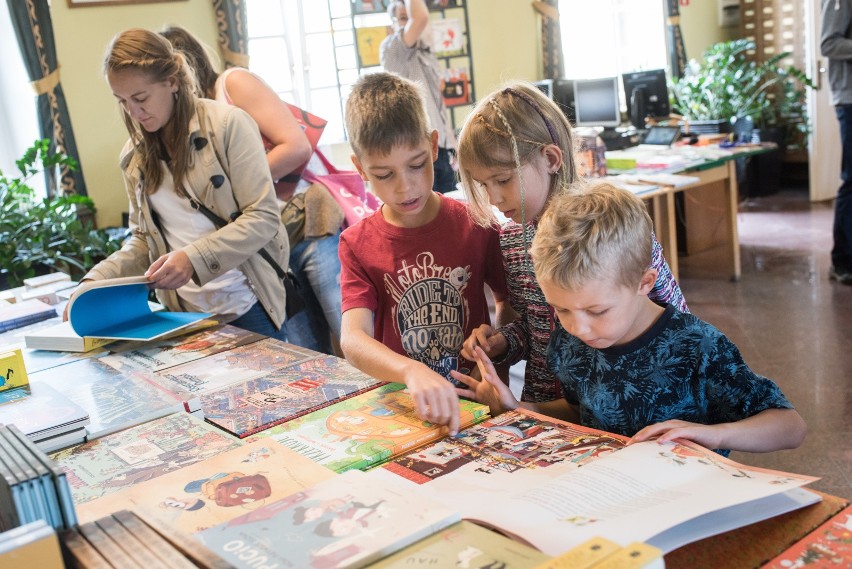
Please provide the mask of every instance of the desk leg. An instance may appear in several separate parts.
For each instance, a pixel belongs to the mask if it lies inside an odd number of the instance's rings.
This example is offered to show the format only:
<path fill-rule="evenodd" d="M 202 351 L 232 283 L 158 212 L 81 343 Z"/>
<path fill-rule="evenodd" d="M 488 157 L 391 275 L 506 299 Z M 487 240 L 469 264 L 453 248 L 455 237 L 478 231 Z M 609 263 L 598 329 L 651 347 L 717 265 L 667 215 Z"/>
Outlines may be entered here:
<path fill-rule="evenodd" d="M 727 161 L 727 180 L 725 184 L 725 199 L 727 206 L 727 220 L 728 240 L 731 247 L 731 258 L 732 262 L 731 273 L 731 280 L 738 281 L 741 275 L 741 260 L 737 221 L 738 209 L 738 189 L 736 169 L 734 160 Z"/>
<path fill-rule="evenodd" d="M 679 280 L 679 272 L 677 238 L 674 197 L 674 191 L 668 191 L 661 195 L 655 196 L 652 200 L 652 209 L 656 235 L 658 240 L 663 248 L 663 253 L 675 280 Z"/>

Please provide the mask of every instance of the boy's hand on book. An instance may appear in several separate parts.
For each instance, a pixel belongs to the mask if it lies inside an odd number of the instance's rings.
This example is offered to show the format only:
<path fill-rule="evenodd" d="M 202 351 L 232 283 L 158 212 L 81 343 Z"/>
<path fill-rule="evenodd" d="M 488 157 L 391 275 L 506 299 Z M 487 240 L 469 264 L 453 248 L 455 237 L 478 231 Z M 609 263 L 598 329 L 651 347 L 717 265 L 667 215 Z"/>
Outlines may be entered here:
<path fill-rule="evenodd" d="M 194 272 L 194 269 L 186 253 L 181 250 L 177 250 L 161 256 L 151 265 L 144 275 L 151 281 L 153 288 L 160 289 L 176 289 L 181 287 L 189 282 Z"/>
<path fill-rule="evenodd" d="M 422 419 L 438 425 L 446 425 L 451 436 L 457 434 L 460 422 L 458 397 L 454 386 L 446 379 L 427 367 L 421 364 L 407 374 L 405 382 L 409 392 L 415 404 L 417 416 Z"/>
<path fill-rule="evenodd" d="M 464 342 L 460 353 L 466 359 L 470 361 L 475 361 L 476 357 L 474 349 L 479 346 L 489 358 L 494 358 L 503 354 L 508 349 L 508 343 L 504 335 L 496 330 L 491 326 L 487 324 L 483 324 L 476 328 Z"/>
<path fill-rule="evenodd" d="M 683 439 L 691 441 L 709 449 L 722 448 L 721 428 L 724 428 L 724 424 L 708 425 L 680 420 L 669 420 L 644 427 L 630 439 L 629 444 L 655 439 L 660 443 L 670 442 L 676 439 Z"/>
<path fill-rule="evenodd" d="M 477 363 L 482 381 L 454 370 L 450 372 L 453 378 L 467 385 L 470 389 L 456 388 L 458 395 L 489 406 L 492 417 L 506 411 L 515 409 L 520 405 L 508 386 L 499 377 L 493 364 L 481 347 L 477 346 L 474 350 L 474 359 Z"/>

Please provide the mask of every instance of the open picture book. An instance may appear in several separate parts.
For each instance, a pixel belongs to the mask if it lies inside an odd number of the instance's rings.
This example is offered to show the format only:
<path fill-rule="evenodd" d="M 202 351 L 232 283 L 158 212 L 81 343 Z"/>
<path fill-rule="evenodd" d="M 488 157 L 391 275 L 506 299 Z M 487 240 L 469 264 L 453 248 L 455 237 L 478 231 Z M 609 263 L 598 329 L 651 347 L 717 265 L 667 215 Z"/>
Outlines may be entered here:
<path fill-rule="evenodd" d="M 745 466 L 688 441 L 661 444 L 651 441 L 627 445 L 617 436 L 545 417 L 523 409 L 503 414 L 407 454 L 369 473 L 378 485 L 394 479 L 404 479 L 430 497 L 458 509 L 464 519 L 480 523 L 554 556 L 598 535 L 624 545 L 639 540 L 667 552 L 691 542 L 819 502 L 820 496 L 799 487 L 818 479 L 808 476 Z"/>
<path fill-rule="evenodd" d="M 152 311 L 148 303 L 149 283 L 145 276 L 118 278 L 83 282 L 68 303 L 67 311 L 73 330 L 78 336 L 119 340 L 153 340 L 174 332 L 212 315 L 207 313 L 184 312 Z"/>

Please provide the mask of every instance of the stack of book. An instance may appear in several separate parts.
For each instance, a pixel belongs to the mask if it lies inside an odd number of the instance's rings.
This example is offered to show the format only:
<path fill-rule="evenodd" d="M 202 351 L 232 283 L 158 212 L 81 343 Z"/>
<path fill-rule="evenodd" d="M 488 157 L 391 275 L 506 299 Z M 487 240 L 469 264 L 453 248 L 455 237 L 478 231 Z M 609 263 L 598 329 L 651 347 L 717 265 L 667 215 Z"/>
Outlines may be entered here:
<path fill-rule="evenodd" d="M 20 301 L 13 303 L 6 301 L 0 302 L 0 332 L 11 330 L 58 316 L 54 307 L 38 299 L 29 299 Z"/>
<path fill-rule="evenodd" d="M 55 529 L 69 528 L 77 523 L 76 512 L 65 473 L 39 449 L 14 425 L 0 426 L 0 510 L 0 529 L 7 530 L 42 519 Z"/>
<path fill-rule="evenodd" d="M 174 529 L 153 519 L 125 510 L 121 510 L 92 522 L 82 524 L 78 527 L 60 533 L 61 541 L 74 567 L 81 569 L 135 568 L 156 569 L 230 569 L 232 566 L 210 551 L 197 541 Z"/>
<path fill-rule="evenodd" d="M 15 425 L 45 453 L 83 442 L 86 437 L 86 429 L 90 422 L 89 413 L 70 398 L 48 384 L 33 381 L 28 386 L 0 393 L 0 423 Z"/>

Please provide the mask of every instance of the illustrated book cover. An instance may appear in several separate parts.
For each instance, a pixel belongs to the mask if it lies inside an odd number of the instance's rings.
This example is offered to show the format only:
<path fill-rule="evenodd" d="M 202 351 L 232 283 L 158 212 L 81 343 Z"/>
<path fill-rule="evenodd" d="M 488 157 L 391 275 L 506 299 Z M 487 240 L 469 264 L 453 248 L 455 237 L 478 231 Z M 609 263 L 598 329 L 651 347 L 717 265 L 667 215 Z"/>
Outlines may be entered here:
<path fill-rule="evenodd" d="M 369 475 L 358 471 L 350 471 L 199 533 L 195 536 L 209 548 L 237 567 L 252 567 L 262 559 L 268 566 L 310 568 L 356 568 L 363 567 L 460 520 L 456 511 L 397 484 L 378 486 L 370 482 Z"/>
<path fill-rule="evenodd" d="M 820 569 L 833 569 L 852 566 L 852 506 L 847 506 L 809 534 L 765 565 L 765 569 L 786 569 L 797 568 Z"/>
<path fill-rule="evenodd" d="M 151 342 L 119 342 L 112 345 L 109 354 L 101 357 L 101 361 L 120 371 L 135 370 L 158 372 L 182 364 L 198 360 L 230 349 L 260 341 L 266 336 L 230 325 L 219 325 Z"/>
<path fill-rule="evenodd" d="M 323 356 L 294 364 L 265 376 L 251 380 L 201 396 L 201 410 L 206 420 L 241 438 L 329 405 L 339 400 L 353 396 L 376 387 L 382 383 L 351 366 L 346 360 L 332 356 Z"/>
<path fill-rule="evenodd" d="M 185 533 L 196 533 L 242 515 L 257 512 L 267 505 L 336 475 L 329 470 L 271 440 L 266 440 L 247 444 L 147 481 L 138 483 L 115 493 L 78 505 L 78 517 L 85 523 L 124 508 L 142 511 Z"/>
<path fill-rule="evenodd" d="M 0 350 L 0 392 L 25 387 L 29 384 L 28 375 L 21 348 L 12 348 L 14 349 Z"/>
<path fill-rule="evenodd" d="M 91 421 L 87 428 L 89 438 L 95 438 L 185 409 L 182 401 L 164 389 L 155 380 L 154 376 L 141 371 L 129 372 L 120 372 L 94 358 L 88 358 L 38 372 L 31 375 L 31 383 L 48 384 L 87 411 Z"/>
<path fill-rule="evenodd" d="M 407 569 L 414 567 L 452 568 L 457 567 L 515 569 L 524 569 L 535 568 L 552 558 L 534 549 L 491 530 L 466 521 L 461 521 L 415 543 L 371 565 L 369 569 Z"/>
<path fill-rule="evenodd" d="M 269 437 L 337 472 L 355 469 L 363 470 L 391 459 L 419 446 L 446 436 L 446 429 L 416 417 L 413 400 L 403 384 L 389 383 L 261 432 L 254 437 Z M 470 401 L 460 399 L 460 425 L 464 428 L 488 417 L 489 407 Z"/>
<path fill-rule="evenodd" d="M 152 311 L 148 302 L 149 284 L 145 276 L 139 277 L 125 277 L 85 282 L 78 287 L 67 306 L 69 320 L 75 333 L 82 337 L 93 337 L 120 340 L 153 340 L 212 316 L 208 313 Z"/>
<path fill-rule="evenodd" d="M 81 504 L 207 459 L 241 446 L 240 441 L 189 413 L 178 412 L 51 454 L 52 459 L 64 470 L 70 485 L 75 503 Z"/>
<path fill-rule="evenodd" d="M 42 440 L 71 431 L 78 430 L 90 423 L 90 415 L 86 409 L 58 390 L 49 385 L 34 381 L 26 388 L 0 392 L 0 424 L 14 424 L 32 440 L 37 443 Z"/>
<path fill-rule="evenodd" d="M 745 466 L 687 441 L 661 444 L 651 441 L 624 446 L 606 444 L 598 449 L 596 440 L 590 448 L 565 448 L 565 455 L 548 453 L 546 435 L 539 439 L 508 429 L 496 436 L 463 431 L 454 439 L 447 439 L 413 452 L 371 472 L 379 480 L 388 480 L 395 476 L 427 491 L 430 497 L 459 509 L 463 518 L 494 528 L 553 557 L 597 535 L 625 545 L 635 541 L 645 542 L 665 552 L 695 540 L 725 531 L 818 501 L 819 495 L 799 489 L 817 478 Z M 475 446 L 481 438 L 492 438 L 497 447 L 484 452 Z M 501 495 L 501 508 L 493 508 L 494 495 Z M 726 509 L 746 505 L 727 517 Z M 763 511 L 758 505 L 764 501 L 774 504 Z M 531 416 L 527 424 L 541 418 Z"/>
<path fill-rule="evenodd" d="M 155 374 L 160 385 L 180 398 L 186 399 L 200 396 L 222 388 L 267 375 L 296 363 L 317 357 L 317 352 L 279 341 L 271 338 L 216 353 L 197 360 L 171 367 Z"/>

